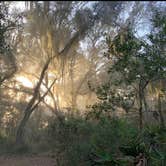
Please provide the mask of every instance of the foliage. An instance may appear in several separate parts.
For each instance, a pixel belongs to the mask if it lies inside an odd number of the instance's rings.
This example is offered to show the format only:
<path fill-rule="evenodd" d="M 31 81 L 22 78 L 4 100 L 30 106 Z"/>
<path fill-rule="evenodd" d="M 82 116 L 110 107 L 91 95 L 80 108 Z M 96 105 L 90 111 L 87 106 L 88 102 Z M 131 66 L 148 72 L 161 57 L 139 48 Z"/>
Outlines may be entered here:
<path fill-rule="evenodd" d="M 104 114 L 110 111 L 110 110 L 115 111 L 119 107 L 123 108 L 127 112 L 134 106 L 134 102 L 136 98 L 140 102 L 139 107 L 139 111 L 142 112 L 143 105 L 142 102 L 147 85 L 155 81 L 160 81 L 166 77 L 166 73 L 165 69 L 166 65 L 165 46 L 165 42 L 163 41 L 165 37 L 165 15 L 159 15 L 159 13 L 155 13 L 152 22 L 153 22 L 155 31 L 153 31 L 147 36 L 149 38 L 145 41 L 144 41 L 136 37 L 130 26 L 120 32 L 112 39 L 109 37 L 107 37 L 107 42 L 108 50 L 104 55 L 110 59 L 111 63 L 108 72 L 110 78 L 107 82 L 95 89 L 96 94 L 99 100 L 97 103 L 91 106 L 92 110 L 88 116 L 94 116 L 98 119 L 104 111 Z M 140 121 L 143 119 L 140 117 Z"/>
<path fill-rule="evenodd" d="M 96 151 L 94 154 L 93 158 L 94 158 L 95 155 L 96 159 L 93 159 L 93 162 L 92 160 L 93 164 L 93 165 L 98 166 L 100 165 L 105 166 L 116 166 L 114 165 L 119 166 L 123 166 L 126 162 L 122 160 L 118 159 L 117 159 L 112 155 L 104 152 L 100 152 Z"/>
<path fill-rule="evenodd" d="M 150 166 L 162 165 L 165 161 L 165 130 L 161 129 L 156 126 L 148 126 L 139 134 L 137 127 L 130 122 L 123 119 L 111 119 L 107 117 L 103 116 L 96 122 L 94 120 L 88 121 L 81 117 L 77 116 L 73 116 L 65 115 L 64 120 L 60 122 L 57 118 L 51 120 L 47 128 L 40 130 L 42 131 L 35 130 L 35 134 L 33 137 L 33 141 L 28 135 L 27 139 L 30 139 L 28 143 L 28 147 L 15 147 L 7 149 L 5 147 L 10 147 L 11 143 L 5 143 L 6 137 L 2 143 L 4 148 L 7 152 L 20 154 L 23 153 L 31 153 L 50 152 L 51 150 L 52 157 L 55 157 L 59 165 L 70 165 L 77 166 L 78 164 L 83 166 L 85 165 L 89 166 L 94 165 L 113 166 L 117 165 L 122 166 L 126 166 L 135 162 L 138 157 L 140 153 L 144 154 L 147 161 Z"/>
<path fill-rule="evenodd" d="M 131 87 L 127 87 L 126 89 L 118 88 L 113 87 L 113 89 L 110 84 L 105 84 L 97 88 L 96 93 L 98 98 L 100 102 L 97 103 L 91 106 L 92 110 L 92 111 L 87 114 L 87 118 L 95 118 L 99 119 L 102 115 L 103 113 L 105 114 L 109 114 L 109 111 L 117 111 L 115 110 L 119 107 L 123 108 L 126 112 L 133 106 L 134 102 L 135 98 L 134 100 L 135 93 Z"/>
<path fill-rule="evenodd" d="M 121 154 L 117 154 L 117 151 L 114 151 L 111 153 L 101 148 L 93 150 L 95 151 L 91 154 L 93 154 L 93 158 L 92 162 L 96 165 L 105 165 L 103 166 L 112 165 L 127 165 L 130 163 L 137 164 L 142 160 L 148 164 L 154 166 L 159 165 L 164 166 L 166 159 L 165 148 L 166 148 L 165 144 L 166 143 L 160 140 L 165 140 L 166 136 L 165 134 L 165 130 L 158 128 L 160 127 L 153 126 L 149 126 L 144 129 L 141 134 L 129 135 L 127 142 L 125 144 L 124 142 L 120 144 L 119 149 L 122 153 L 122 156 Z"/>
<path fill-rule="evenodd" d="M 142 133 L 131 139 L 129 141 L 126 145 L 122 145 L 120 148 L 121 152 L 125 155 L 132 156 L 136 157 L 135 158 L 141 154 L 143 154 L 145 157 L 149 165 L 157 165 L 157 164 L 162 166 L 166 162 L 165 145 L 165 141 L 163 141 L 166 137 L 165 133 L 165 129 L 161 129 L 157 126 L 150 126 L 146 127 Z"/>
<path fill-rule="evenodd" d="M 131 29 L 129 28 L 123 32 L 118 33 L 116 37 L 112 40 L 109 38 L 107 38 L 108 50 L 105 54 L 113 63 L 108 72 L 110 75 L 110 77 L 118 73 L 118 77 L 113 82 L 109 82 L 97 88 L 96 92 L 99 102 L 95 104 L 91 107 L 93 111 L 88 115 L 95 115 L 95 118 L 101 119 L 101 114 L 104 112 L 109 112 L 109 110 L 116 110 L 114 106 L 121 106 L 123 109 L 121 102 L 125 95 L 123 95 L 122 99 L 116 97 L 115 89 L 130 85 L 134 87 L 138 87 L 137 91 L 129 93 L 132 97 L 138 93 L 140 94 L 139 99 L 141 102 L 147 85 L 155 80 L 160 80 L 165 78 L 165 69 L 166 65 L 165 52 L 165 42 L 162 41 L 165 40 L 165 18 L 163 15 L 159 15 L 159 13 L 155 13 L 154 17 L 152 21 L 156 30 L 152 32 L 148 37 L 150 42 L 137 39 Z M 141 160 L 149 165 L 159 165 L 164 166 L 166 161 L 165 148 L 165 141 L 162 141 L 166 138 L 164 133 L 166 129 L 161 129 L 155 126 L 147 126 L 141 133 L 130 136 L 125 144 L 123 139 L 121 146 L 120 144 L 119 149 L 123 157 L 122 156 L 122 161 L 126 162 L 126 157 L 131 157 L 133 165 L 140 164 Z M 112 152 L 107 151 L 108 147 L 101 148 L 99 142 L 95 144 L 99 146 L 99 148 L 94 150 L 92 162 L 93 160 L 94 165 L 123 165 L 118 159 L 116 150 Z M 126 164 L 130 162 L 129 159 Z M 113 142 L 116 143 L 115 139 Z M 139 106 L 142 108 L 142 105 Z"/>
<path fill-rule="evenodd" d="M 33 1 L 28 3 L 31 7 L 22 13 L 25 20 L 24 29 L 21 33 L 16 30 L 18 18 L 9 12 L 9 2 L 0 2 L 0 116 L 0 154 L 8 153 L 13 154 L 36 153 L 44 153 L 49 154 L 56 159 L 58 166 L 90 166 L 94 165 L 111 166 L 120 166 L 139 165 L 143 161 L 145 166 L 164 166 L 166 162 L 166 141 L 165 128 L 156 126 L 144 126 L 142 131 L 138 130 L 138 126 L 135 125 L 136 118 L 129 115 L 134 115 L 133 107 L 139 110 L 140 121 L 143 120 L 143 112 L 146 106 L 150 106 L 146 97 L 158 99 L 157 105 L 160 111 L 159 115 L 161 118 L 164 97 L 164 93 L 155 95 L 153 89 L 151 92 L 152 96 L 149 97 L 148 85 L 155 82 L 154 86 L 158 86 L 166 77 L 166 56 L 165 52 L 166 34 L 166 21 L 165 13 L 159 10 L 148 14 L 154 14 L 151 23 L 153 27 L 150 33 L 145 39 L 137 37 L 133 29 L 134 23 L 128 24 L 129 19 L 134 22 L 140 21 L 137 17 L 149 12 L 142 11 L 148 8 L 148 3 L 133 2 L 131 6 L 132 11 L 128 10 L 130 6 L 129 2 L 124 3 L 120 2 L 96 2 L 89 4 L 89 2 L 71 2 Z M 96 100 L 96 103 L 90 106 L 90 112 L 81 107 Z M 131 114 L 127 114 L 122 118 L 114 115 L 122 110 Z M 9 80 L 16 70 L 16 64 L 21 68 L 14 79 Z M 125 25 L 120 25 L 116 24 L 125 21 L 122 13 L 129 14 Z M 15 147 L 15 140 L 16 132 L 20 130 L 17 143 Z M 108 36 L 105 43 L 104 36 L 108 31 Z M 26 78 L 19 82 L 17 81 L 19 77 Z M 106 53 L 103 55 L 105 44 L 107 48 Z M 52 88 L 48 86 L 53 80 Z M 21 118 L 20 128 L 17 126 Z M 26 140 L 21 140 L 23 135 Z M 21 146 L 22 141 L 26 144 Z M 17 52 L 17 59 L 14 58 Z M 32 86 L 27 85 L 32 82 Z M 139 9 L 143 6 L 143 10 Z M 86 84 L 89 79 L 88 85 Z M 23 108 L 27 105 L 26 109 Z"/>
<path fill-rule="evenodd" d="M 94 121 L 87 121 L 79 117 L 69 117 L 67 116 L 64 124 L 58 125 L 58 121 L 54 121 L 50 127 L 49 125 L 49 142 L 52 149 L 54 146 L 54 152 L 55 156 L 59 155 L 59 163 L 63 163 L 67 165 L 78 165 L 78 163 L 85 165 L 91 165 L 94 158 L 98 161 L 99 157 L 94 157 L 95 153 L 95 155 L 99 155 L 100 151 L 103 155 L 106 153 L 113 154 L 111 153 L 115 152 L 119 153 L 118 147 L 121 142 L 126 142 L 129 136 L 136 133 L 135 127 L 130 127 L 129 128 L 130 124 L 124 120 L 115 119 L 111 120 L 105 117 L 101 118 L 99 122 L 94 123 Z M 103 153 L 102 150 L 100 150 L 103 149 Z"/>
<path fill-rule="evenodd" d="M 0 10 L 1 8 L 0 13 L 0 53 L 2 54 L 6 52 L 8 49 L 9 51 L 9 45 L 7 45 L 6 40 L 6 38 L 5 40 L 7 34 L 5 33 L 7 32 L 9 27 L 13 24 L 15 23 L 11 22 L 11 20 L 9 20 L 8 5 L 7 5 L 3 2 L 1 2 L 0 5 Z"/>
<path fill-rule="evenodd" d="M 10 2 L 5 2 L 1 1 L 0 4 L 0 58 L 1 62 L 0 73 L 0 84 L 4 81 L 12 76 L 16 71 L 16 64 L 15 60 L 14 51 L 17 41 L 11 40 L 14 41 L 13 43 L 10 41 L 11 39 L 12 34 L 13 30 L 18 28 L 20 23 L 21 18 L 19 15 L 15 17 L 16 16 L 11 15 L 9 11 L 9 6 Z"/>

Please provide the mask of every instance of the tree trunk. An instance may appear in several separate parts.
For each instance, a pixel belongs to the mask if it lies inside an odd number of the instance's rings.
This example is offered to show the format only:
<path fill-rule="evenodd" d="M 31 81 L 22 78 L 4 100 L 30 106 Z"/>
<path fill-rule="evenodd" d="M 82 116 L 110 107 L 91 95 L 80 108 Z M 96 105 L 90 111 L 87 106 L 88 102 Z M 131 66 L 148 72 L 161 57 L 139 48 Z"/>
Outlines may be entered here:
<path fill-rule="evenodd" d="M 33 96 L 25 110 L 25 113 L 23 119 L 22 119 L 17 131 L 16 138 L 16 145 L 23 144 L 24 144 L 24 139 L 23 141 L 24 134 L 24 130 L 27 122 L 29 118 L 32 113 L 37 107 L 42 100 L 43 100 L 54 84 L 56 80 L 56 78 L 52 83 L 48 89 L 44 94 L 37 102 L 36 104 L 35 102 L 38 95 L 38 93 L 37 93 L 38 91 L 37 92 L 35 88 L 35 92 Z M 40 84 L 40 81 L 39 82 Z"/>
<path fill-rule="evenodd" d="M 26 112 L 25 113 L 25 114 L 18 128 L 16 136 L 16 145 L 24 145 L 25 141 L 24 143 L 24 131 L 26 123 L 28 120 L 32 112 L 28 111 Z"/>
<path fill-rule="evenodd" d="M 161 100 L 161 95 L 159 92 L 158 97 L 158 109 L 160 120 L 160 127 L 163 128 L 165 127 L 164 118 L 162 113 Z"/>
<path fill-rule="evenodd" d="M 139 126 L 141 131 L 143 127 L 143 115 L 142 111 L 143 105 L 143 101 L 145 96 L 144 95 L 145 90 L 149 82 L 149 80 L 145 81 L 145 82 L 141 79 L 139 83 Z"/>
<path fill-rule="evenodd" d="M 77 108 L 77 95 L 76 94 L 72 94 L 72 108 L 73 110 Z"/>
<path fill-rule="evenodd" d="M 34 90 L 33 96 L 29 103 L 28 104 L 25 110 L 25 113 L 23 119 L 21 121 L 16 134 L 16 145 L 23 144 L 24 144 L 24 137 L 23 139 L 24 134 L 24 130 L 27 122 L 31 114 L 35 109 L 38 105 L 40 103 L 41 99 L 35 104 L 37 98 L 38 98 L 40 87 L 44 78 L 46 72 L 50 63 L 56 56 L 57 55 L 55 55 L 50 58 L 49 58 L 44 66 L 40 75 L 39 81 L 36 86 Z M 85 33 L 87 29 L 86 28 L 84 29 L 79 30 L 81 31 L 76 32 L 74 36 L 70 39 L 63 49 L 62 49 L 58 55 L 61 56 L 65 56 L 68 52 L 73 44 L 76 42 L 78 42 L 79 37 Z M 46 94 L 45 92 L 45 95 L 42 97 L 43 99 Z"/>
<path fill-rule="evenodd" d="M 142 100 L 141 95 L 140 93 L 139 102 L 139 127 L 141 131 L 143 127 L 143 120 L 142 107 Z"/>
<path fill-rule="evenodd" d="M 139 88 L 139 127 L 141 131 L 143 127 L 143 116 L 142 112 L 143 104 L 143 90 L 141 86 L 141 82 L 140 81 Z"/>
<path fill-rule="evenodd" d="M 25 126 L 30 116 L 34 109 L 33 108 L 34 105 L 37 98 L 38 98 L 40 87 L 42 83 L 43 79 L 45 75 L 46 70 L 47 70 L 51 59 L 48 59 L 48 60 L 44 66 L 40 76 L 39 81 L 36 86 L 34 90 L 33 96 L 32 97 L 26 108 L 24 112 L 25 112 L 23 119 L 21 121 L 16 134 L 16 144 L 23 144 L 23 138 L 24 132 L 23 134 Z"/>
<path fill-rule="evenodd" d="M 146 99 L 145 92 L 144 92 L 142 97 L 143 99 L 144 107 L 146 112 L 148 112 L 148 107 Z"/>

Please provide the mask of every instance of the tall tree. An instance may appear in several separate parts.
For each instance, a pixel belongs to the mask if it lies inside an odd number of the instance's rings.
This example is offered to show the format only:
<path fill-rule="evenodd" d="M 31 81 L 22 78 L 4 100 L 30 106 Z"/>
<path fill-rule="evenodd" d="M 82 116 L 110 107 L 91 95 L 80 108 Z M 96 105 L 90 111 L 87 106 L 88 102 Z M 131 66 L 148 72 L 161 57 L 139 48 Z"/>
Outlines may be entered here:
<path fill-rule="evenodd" d="M 125 98 L 132 99 L 133 93 L 132 91 L 126 96 L 118 94 L 115 88 L 115 84 L 117 90 L 118 86 L 121 90 L 126 89 L 127 92 L 129 90 L 124 87 L 132 86 L 135 92 L 134 95 L 138 98 L 139 126 L 141 130 L 143 127 L 143 100 L 145 97 L 145 91 L 147 86 L 154 81 L 160 81 L 161 79 L 165 79 L 166 75 L 165 66 L 166 68 L 165 43 L 165 18 L 164 14 L 158 13 L 156 11 L 152 20 L 155 29 L 148 36 L 149 41 L 143 41 L 135 37 L 134 33 L 133 33 L 131 28 L 129 27 L 118 33 L 113 39 L 107 37 L 108 50 L 105 56 L 109 57 L 111 61 L 111 66 L 109 70 L 110 78 L 115 78 L 112 83 L 110 81 L 105 84 L 97 90 L 98 98 L 102 101 L 92 107 L 94 110 L 98 110 L 99 112 L 111 110 L 116 108 L 113 106 L 119 105 L 123 106 L 121 103 L 127 99 Z M 160 102 L 160 97 L 158 101 L 159 105 L 159 110 L 161 113 Z M 163 118 L 160 118 L 163 124 Z"/>
<path fill-rule="evenodd" d="M 17 68 L 16 66 L 16 62 L 14 52 L 14 50 L 16 48 L 12 47 L 16 44 L 10 42 L 11 38 L 11 34 L 18 26 L 18 24 L 20 20 L 20 16 L 13 17 L 9 12 L 9 2 L 0 2 L 0 84 L 1 84 L 6 80 L 12 77 L 14 73 L 15 73 Z M 14 45 L 11 45 L 12 44 Z"/>

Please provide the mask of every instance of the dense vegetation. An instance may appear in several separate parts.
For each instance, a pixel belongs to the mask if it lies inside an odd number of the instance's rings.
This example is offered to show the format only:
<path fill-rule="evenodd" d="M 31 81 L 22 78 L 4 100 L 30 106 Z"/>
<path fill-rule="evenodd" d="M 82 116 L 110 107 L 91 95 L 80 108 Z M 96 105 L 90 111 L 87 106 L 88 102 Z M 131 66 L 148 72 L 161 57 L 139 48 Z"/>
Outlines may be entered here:
<path fill-rule="evenodd" d="M 24 2 L 24 10 L 20 12 L 12 6 L 17 6 L 17 2 L 0 2 L 0 154 L 5 155 L 41 154 L 45 153 L 55 159 L 58 166 L 131 166 L 166 166 L 166 130 L 165 126 L 166 86 L 166 17 L 165 12 L 166 6 L 165 2 L 111 2 L 101 1 L 97 2 L 55 1 L 38 1 Z M 149 28 L 147 32 L 143 32 L 145 24 Z M 143 33 L 142 38 L 138 35 Z"/>

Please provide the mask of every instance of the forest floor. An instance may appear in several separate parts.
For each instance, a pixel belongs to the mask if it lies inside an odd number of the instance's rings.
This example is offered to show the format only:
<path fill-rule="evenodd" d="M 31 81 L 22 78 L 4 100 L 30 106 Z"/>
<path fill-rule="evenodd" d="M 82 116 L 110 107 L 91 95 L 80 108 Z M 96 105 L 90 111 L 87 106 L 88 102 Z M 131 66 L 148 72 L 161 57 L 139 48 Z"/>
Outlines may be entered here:
<path fill-rule="evenodd" d="M 32 155 L 31 156 L 29 155 L 24 156 L 20 155 L 22 156 L 14 155 L 16 156 L 0 156 L 0 166 L 56 166 L 56 161 L 55 159 L 48 156 Z"/>

